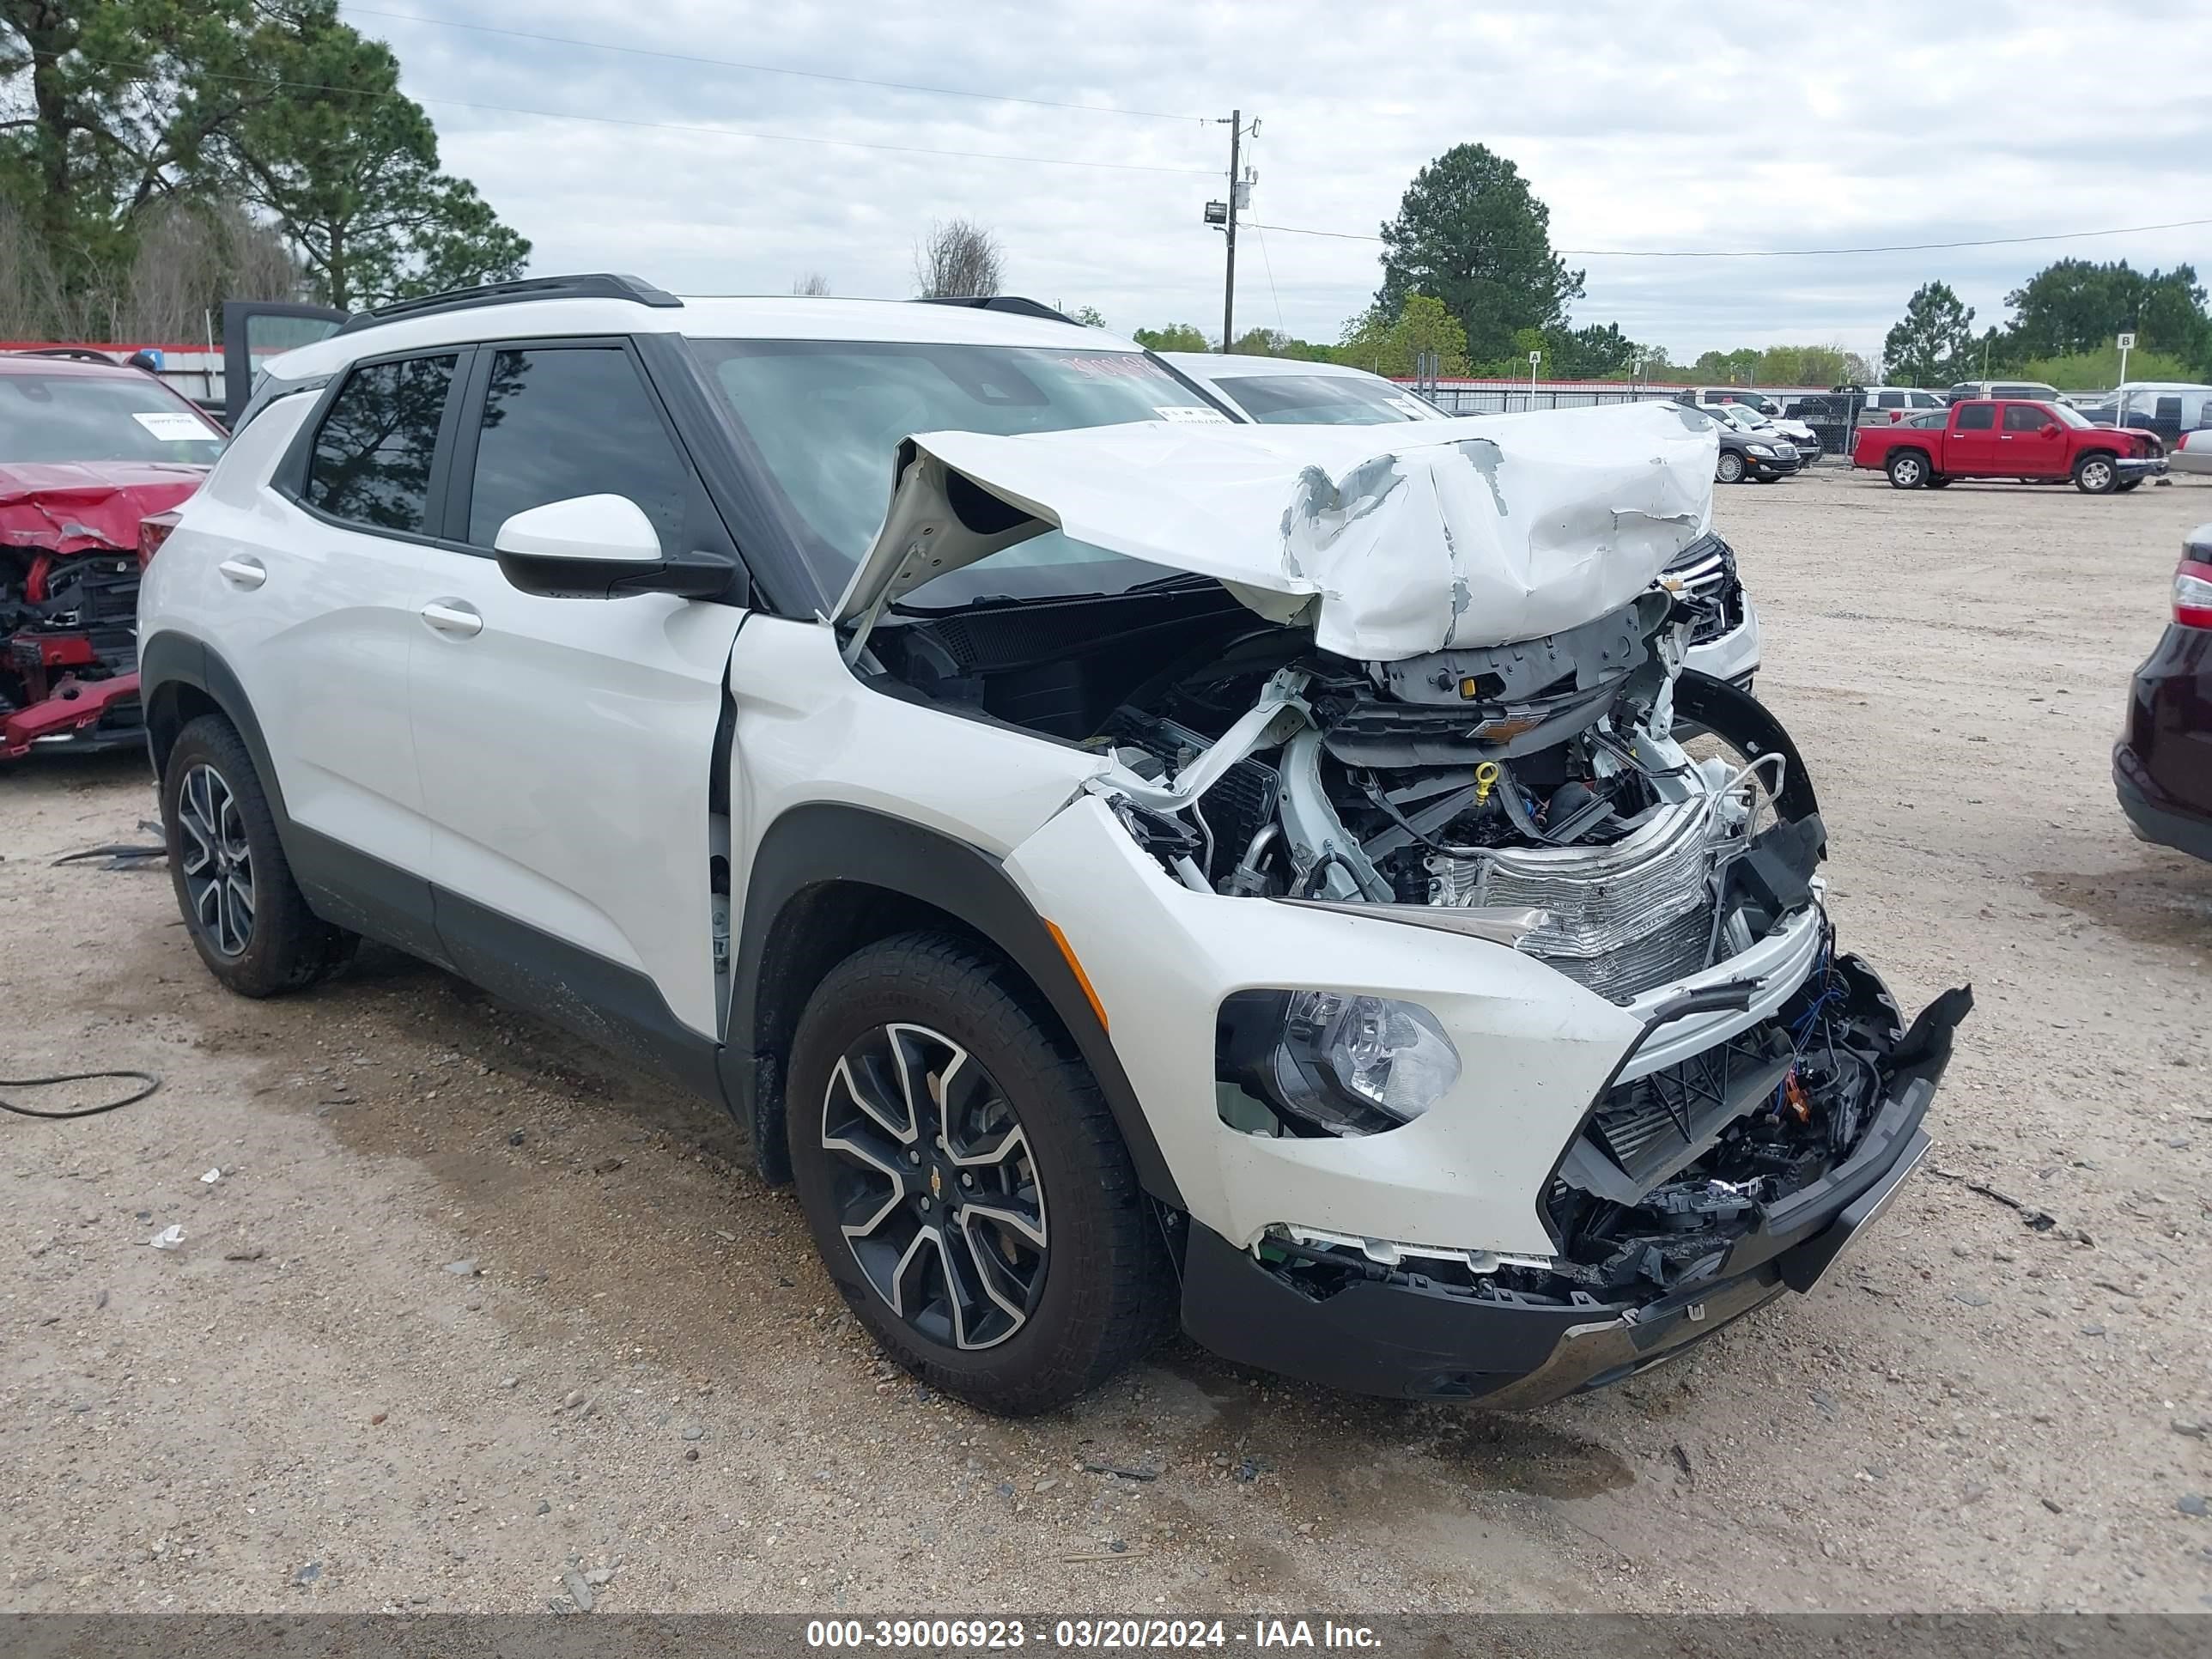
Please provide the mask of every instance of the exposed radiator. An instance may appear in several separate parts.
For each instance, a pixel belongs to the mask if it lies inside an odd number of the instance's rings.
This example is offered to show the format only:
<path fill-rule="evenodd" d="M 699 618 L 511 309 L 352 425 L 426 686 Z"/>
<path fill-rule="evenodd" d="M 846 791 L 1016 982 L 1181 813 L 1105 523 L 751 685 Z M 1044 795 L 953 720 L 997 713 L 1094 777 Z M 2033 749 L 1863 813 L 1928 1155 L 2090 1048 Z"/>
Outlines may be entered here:
<path fill-rule="evenodd" d="M 1431 860 L 1432 902 L 1540 908 L 1549 919 L 1519 945 L 1592 990 L 1620 1002 L 1705 967 L 1712 921 L 1711 797 L 1657 809 L 1651 821 L 1609 847 L 1496 848 L 1479 860 Z"/>

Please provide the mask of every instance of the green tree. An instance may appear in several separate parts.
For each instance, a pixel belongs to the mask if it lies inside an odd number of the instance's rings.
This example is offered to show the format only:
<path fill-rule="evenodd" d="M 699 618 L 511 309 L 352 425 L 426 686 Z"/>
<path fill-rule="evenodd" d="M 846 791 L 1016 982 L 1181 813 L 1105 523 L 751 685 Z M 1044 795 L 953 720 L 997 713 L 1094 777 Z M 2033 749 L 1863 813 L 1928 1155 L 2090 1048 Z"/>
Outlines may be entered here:
<path fill-rule="evenodd" d="M 1137 328 L 1131 337 L 1139 344 L 1155 351 L 1203 352 L 1211 349 L 1207 337 L 1197 326 L 1188 324 L 1173 324 L 1159 329 Z"/>
<path fill-rule="evenodd" d="M 1335 361 L 1387 376 L 1401 378 L 1414 375 L 1420 354 L 1435 353 L 1439 374 L 1463 375 L 1469 372 L 1466 332 L 1442 300 L 1419 294 L 1407 296 L 1396 315 L 1386 315 L 1377 305 L 1348 324 L 1341 343 L 1329 356 Z"/>
<path fill-rule="evenodd" d="M 339 21 L 335 0 L 0 0 L 0 82 L 10 107 L 0 123 L 0 198 L 22 213 L 38 242 L 37 260 L 63 289 L 56 314 L 117 308 L 152 207 L 167 201 L 243 202 L 293 246 L 321 295 L 343 306 L 517 273 L 529 245 L 500 222 L 471 185 L 438 172 L 435 135 L 420 107 L 400 94 L 392 53 Z"/>
<path fill-rule="evenodd" d="M 2108 344 L 2100 350 L 2024 360 L 2017 368 L 2021 378 L 2042 381 L 2063 391 L 2106 391 L 2120 382 L 2119 355 L 2116 345 Z M 2138 349 L 2129 354 L 2127 373 L 2130 380 L 2191 380 L 2197 371 L 2180 357 L 2150 349 Z"/>
<path fill-rule="evenodd" d="M 2048 265 L 2006 297 L 2015 315 L 2005 338 L 2009 358 L 2019 362 L 2116 349 L 2116 336 L 2121 331 L 2136 331 L 2141 345 L 2173 354 L 2200 372 L 2212 370 L 2212 320 L 2204 311 L 2206 295 L 2192 266 L 2184 264 L 2169 271 L 2136 272 L 2124 259 L 2106 264 L 2069 258 Z"/>
<path fill-rule="evenodd" d="M 1564 327 L 1569 301 L 1583 297 L 1584 272 L 1570 270 L 1553 252 L 1548 237 L 1548 209 L 1531 191 L 1513 162 L 1478 144 L 1462 144 L 1421 169 L 1404 193 L 1397 216 L 1381 227 L 1382 278 L 1374 305 L 1382 316 L 1395 319 L 1415 295 L 1438 299 L 1463 329 L 1468 351 L 1480 361 L 1503 357 L 1516 329 Z"/>
<path fill-rule="evenodd" d="M 500 222 L 471 183 L 439 172 L 435 131 L 422 108 L 398 91 L 398 65 L 390 49 L 338 21 L 334 0 L 302 0 L 252 32 L 243 53 L 268 78 L 287 83 L 288 96 L 249 106 L 216 135 L 210 162 L 249 204 L 269 215 L 301 251 L 316 295 L 336 307 L 350 308 L 520 275 L 530 243 Z"/>
<path fill-rule="evenodd" d="M 1888 331 L 1883 346 L 1887 374 L 1899 383 L 1917 386 L 1942 385 L 1960 378 L 1978 363 L 1972 327 L 1974 313 L 1945 283 L 1930 281 L 1914 292 L 1901 320 Z"/>
<path fill-rule="evenodd" d="M 1103 313 L 1094 306 L 1085 304 L 1075 308 L 1070 314 L 1073 320 L 1087 327 L 1106 328 L 1106 320 Z"/>

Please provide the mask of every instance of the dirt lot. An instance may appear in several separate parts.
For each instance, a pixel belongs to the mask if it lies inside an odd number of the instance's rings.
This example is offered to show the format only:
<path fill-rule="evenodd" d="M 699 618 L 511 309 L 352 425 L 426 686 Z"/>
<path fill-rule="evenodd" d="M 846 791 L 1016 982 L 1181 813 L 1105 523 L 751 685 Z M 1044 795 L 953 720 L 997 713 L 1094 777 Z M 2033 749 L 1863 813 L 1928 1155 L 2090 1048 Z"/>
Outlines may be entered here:
<path fill-rule="evenodd" d="M 1967 978 L 1979 999 L 1935 1117 L 1936 1164 L 2055 1213 L 2045 1233 L 1961 1184 L 1923 1174 L 1835 1276 L 1641 1382 L 1516 1419 L 1353 1401 L 1243 1374 L 1180 1346 L 1064 1417 L 1006 1425 L 930 1395 L 878 1360 L 811 1259 L 793 1205 L 750 1176 L 743 1137 L 720 1112 L 645 1084 L 440 973 L 381 952 L 317 994 L 258 1005 L 219 993 L 185 944 L 164 873 L 50 865 L 69 850 L 136 835 L 152 803 L 139 762 L 56 759 L 0 775 L 0 1073 L 143 1066 L 167 1080 L 145 1104 L 69 1125 L 0 1118 L 0 1607 L 14 1609 L 534 1609 L 567 1601 L 566 1572 L 607 1609 L 1367 1608 L 2193 1608 L 2212 1604 L 2212 1522 L 2176 1507 L 2212 1485 L 2212 1057 L 2203 1042 L 2212 870 L 2133 842 L 2112 801 L 2106 759 L 2127 676 L 2159 631 L 2182 531 L 2212 514 L 2203 483 L 2094 500 L 2068 489 L 1978 487 L 1908 494 L 1835 471 L 1720 501 L 1768 627 L 1761 689 L 1811 759 L 1832 835 L 1832 896 L 1844 939 L 1873 957 L 1909 1008 Z M 1150 1481 L 1085 1471 L 1085 1462 L 1158 1469 Z"/>

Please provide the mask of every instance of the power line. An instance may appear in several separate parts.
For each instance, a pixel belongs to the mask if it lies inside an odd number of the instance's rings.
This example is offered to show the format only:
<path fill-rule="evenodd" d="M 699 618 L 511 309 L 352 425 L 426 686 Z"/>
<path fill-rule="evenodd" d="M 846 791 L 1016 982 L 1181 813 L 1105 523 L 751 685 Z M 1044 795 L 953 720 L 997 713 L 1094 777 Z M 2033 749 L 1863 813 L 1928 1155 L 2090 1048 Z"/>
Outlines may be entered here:
<path fill-rule="evenodd" d="M 814 79 L 842 84 L 1072 111 L 1179 122 L 1202 123 L 1206 118 L 861 77 L 573 38 L 349 4 L 342 9 L 357 15 L 383 18 L 526 40 L 753 72 Z"/>
<path fill-rule="evenodd" d="M 728 128 L 514 106 L 443 97 L 418 96 L 413 101 L 495 113 L 707 135 L 720 137 L 842 148 L 945 158 L 1211 178 L 1218 176 L 1210 169 L 911 146 L 852 139 L 740 131 Z M 359 97 L 410 97 L 397 88 L 364 88 L 239 75 L 205 74 L 204 78 L 263 87 L 274 91 L 319 91 Z M 87 58 L 78 60 L 144 74 L 151 71 L 149 64 Z"/>
<path fill-rule="evenodd" d="M 1605 248 L 1555 248 L 1548 251 L 1558 254 L 1578 257 L 1670 258 L 1704 258 L 1820 257 L 1961 249 L 2132 234 L 2212 225 L 2212 219 L 2195 220 L 2104 229 L 1911 244 L 1834 247 L 1717 250 L 1667 250 Z M 1255 225 L 1255 228 L 1308 236 L 1376 242 L 1385 240 L 1377 235 L 1273 225 Z"/>

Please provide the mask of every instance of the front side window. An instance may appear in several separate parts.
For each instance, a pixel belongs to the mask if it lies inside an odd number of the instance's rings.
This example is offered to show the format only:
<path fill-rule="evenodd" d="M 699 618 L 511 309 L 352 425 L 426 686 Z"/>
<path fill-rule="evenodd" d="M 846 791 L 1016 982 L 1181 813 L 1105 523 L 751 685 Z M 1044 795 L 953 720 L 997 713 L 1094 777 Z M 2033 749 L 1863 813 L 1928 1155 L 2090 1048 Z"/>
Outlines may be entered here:
<path fill-rule="evenodd" d="M 134 374 L 0 373 L 0 463 L 174 462 L 210 465 L 224 441 L 221 432 L 159 384 Z"/>
<path fill-rule="evenodd" d="M 1398 422 L 1433 418 L 1438 412 L 1410 392 L 1387 381 L 1349 376 L 1285 374 L 1224 377 L 1216 381 L 1219 388 L 1258 422 L 1274 424 L 1334 424 L 1358 425 Z"/>
<path fill-rule="evenodd" d="M 1986 402 L 1960 405 L 1957 411 L 1956 429 L 1962 431 L 1981 431 L 1996 429 L 1996 405 Z"/>
<path fill-rule="evenodd" d="M 667 550 L 679 548 L 684 532 L 691 477 L 633 360 L 619 347 L 501 349 L 495 355 L 478 434 L 468 515 L 467 541 L 489 549 L 507 519 L 530 508 L 574 497 L 603 494 L 623 495 L 642 509 Z"/>
<path fill-rule="evenodd" d="M 428 483 L 441 419 L 458 357 L 449 354 L 366 365 L 354 370 L 344 381 L 316 434 L 303 493 L 307 504 L 336 519 L 387 531 L 422 534 L 428 523 Z"/>
<path fill-rule="evenodd" d="M 945 429 L 1006 435 L 1155 421 L 1224 422 L 1221 412 L 1147 356 L 1129 351 L 902 343 L 692 339 L 712 383 L 761 457 L 799 532 L 803 552 L 826 593 L 839 594 L 878 530 L 891 494 L 897 447 L 907 437 Z M 1115 592 L 1161 574 L 1160 570 L 1048 531 L 929 584 L 923 604 L 963 603 L 977 596 Z"/>
<path fill-rule="evenodd" d="M 2014 403 L 2007 404 L 2004 409 L 2003 428 L 2007 432 L 2027 433 L 2040 432 L 2045 426 L 2053 423 L 2051 413 L 2038 404 Z"/>

